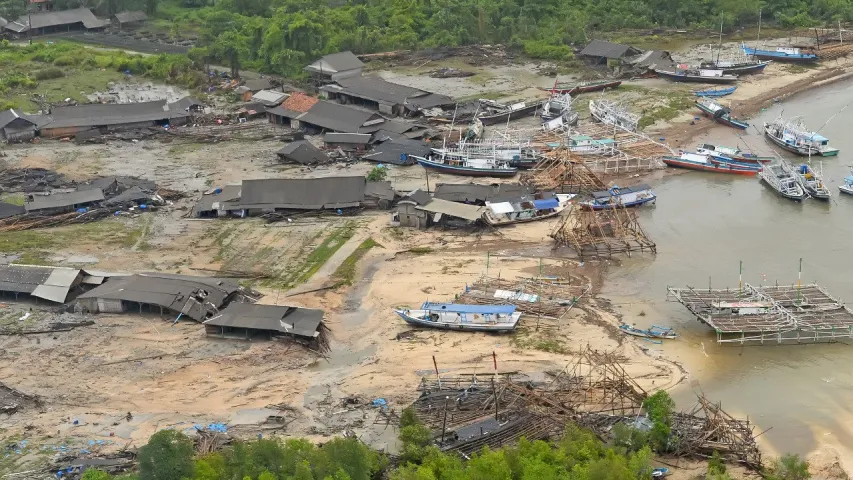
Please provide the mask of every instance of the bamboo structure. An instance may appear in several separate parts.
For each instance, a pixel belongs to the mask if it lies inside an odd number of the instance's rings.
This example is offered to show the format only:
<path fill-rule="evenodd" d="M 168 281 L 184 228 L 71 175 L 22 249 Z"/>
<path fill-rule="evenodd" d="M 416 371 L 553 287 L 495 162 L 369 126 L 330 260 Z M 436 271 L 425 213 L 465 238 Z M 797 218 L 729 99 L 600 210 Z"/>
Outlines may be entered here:
<path fill-rule="evenodd" d="M 554 190 L 566 193 L 589 193 L 606 189 L 604 182 L 594 173 L 590 170 L 582 157 L 573 153 L 566 147 L 561 147 L 549 152 L 545 153 L 537 165 L 522 176 L 521 183 L 533 186 L 538 190 Z"/>
<path fill-rule="evenodd" d="M 572 206 L 564 220 L 550 235 L 555 241 L 555 248 L 561 246 L 567 246 L 575 250 L 581 258 L 610 258 L 615 254 L 625 253 L 629 256 L 635 251 L 656 253 L 656 244 L 649 239 L 641 227 L 635 213 L 621 206 L 609 209 L 594 211 L 581 208 L 577 205 Z"/>
<path fill-rule="evenodd" d="M 591 289 L 591 284 L 587 283 L 574 285 L 555 282 L 545 278 L 522 278 L 514 280 L 498 278 L 490 278 L 484 275 L 474 282 L 456 301 L 467 304 L 493 305 L 499 303 L 515 305 L 519 311 L 526 315 L 535 316 L 551 319 L 560 319 L 575 306 L 579 299 Z"/>

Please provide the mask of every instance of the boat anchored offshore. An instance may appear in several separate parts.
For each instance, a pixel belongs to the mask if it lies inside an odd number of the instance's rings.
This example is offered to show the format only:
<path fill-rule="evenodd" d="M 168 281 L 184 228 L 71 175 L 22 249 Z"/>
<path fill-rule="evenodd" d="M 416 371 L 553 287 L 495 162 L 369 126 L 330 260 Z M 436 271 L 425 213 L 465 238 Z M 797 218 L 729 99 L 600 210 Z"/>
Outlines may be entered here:
<path fill-rule="evenodd" d="M 710 155 L 713 157 L 723 157 L 744 163 L 770 163 L 775 157 L 759 156 L 752 153 L 743 151 L 738 148 L 735 148 L 710 144 L 700 144 L 697 148 L 697 153 Z"/>
<path fill-rule="evenodd" d="M 514 330 L 518 324 L 522 312 L 517 312 L 515 305 L 476 305 L 436 303 L 424 302 L 420 309 L 401 309 L 395 311 L 401 318 L 411 325 L 423 327 L 467 331 L 479 331 L 506 332 Z"/>
<path fill-rule="evenodd" d="M 844 179 L 845 183 L 839 186 L 839 190 L 843 193 L 850 195 L 853 195 L 853 171 L 851 171 L 851 174 Z"/>
<path fill-rule="evenodd" d="M 749 176 L 754 175 L 762 170 L 761 166 L 757 164 L 742 163 L 723 157 L 713 157 L 709 155 L 681 151 L 679 157 L 666 156 L 662 159 L 665 164 L 669 166 L 694 170 L 722 173 L 745 175 Z"/>
<path fill-rule="evenodd" d="M 820 176 L 807 164 L 799 164 L 794 172 L 797 179 L 800 184 L 808 194 L 810 196 L 815 199 L 828 201 L 831 197 L 831 192 L 825 185 Z"/>
<path fill-rule="evenodd" d="M 655 203 L 657 197 L 648 184 L 640 184 L 634 186 L 621 188 L 617 186 L 611 187 L 609 190 L 596 192 L 592 192 L 593 200 L 579 203 L 583 208 L 593 210 L 602 210 L 620 207 L 632 207 Z"/>
<path fill-rule="evenodd" d="M 764 134 L 775 144 L 788 151 L 803 156 L 836 156 L 840 151 L 828 145 L 829 139 L 809 130 L 804 125 L 801 117 L 794 117 L 787 121 L 780 116 L 771 123 L 764 123 Z"/>
<path fill-rule="evenodd" d="M 709 98 L 701 98 L 696 101 L 696 106 L 707 116 L 711 117 L 715 122 L 735 128 L 745 130 L 750 125 L 746 122 L 738 119 L 731 115 L 731 110 L 728 108 L 723 106 Z"/>
<path fill-rule="evenodd" d="M 551 218 L 560 214 L 568 205 L 575 194 L 557 194 L 553 197 L 544 199 L 521 199 L 516 201 L 494 202 L 486 202 L 486 212 L 484 218 L 489 225 L 496 226 L 501 226 L 519 223 L 524 223 Z"/>
<path fill-rule="evenodd" d="M 780 195 L 785 198 L 797 201 L 802 201 L 808 198 L 808 194 L 799 182 L 794 174 L 793 170 L 788 163 L 783 160 L 779 163 L 767 166 L 760 174 L 761 181 L 763 181 Z"/>

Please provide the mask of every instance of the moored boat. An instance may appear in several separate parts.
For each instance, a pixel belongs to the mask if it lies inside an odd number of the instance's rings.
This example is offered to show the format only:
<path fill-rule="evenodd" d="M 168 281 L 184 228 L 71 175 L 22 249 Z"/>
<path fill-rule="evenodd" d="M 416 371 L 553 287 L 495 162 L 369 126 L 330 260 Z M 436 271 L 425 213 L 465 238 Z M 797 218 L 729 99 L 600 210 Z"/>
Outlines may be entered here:
<path fill-rule="evenodd" d="M 519 144 L 493 144 L 482 142 L 460 143 L 457 148 L 431 148 L 433 157 L 452 159 L 460 161 L 470 157 L 477 157 L 494 158 L 497 162 L 507 162 L 511 168 L 533 168 L 541 159 L 538 149 L 531 146 L 529 141 Z"/>
<path fill-rule="evenodd" d="M 492 125 L 502 123 L 532 115 L 543 106 L 543 102 L 539 100 L 520 102 L 514 104 L 506 105 L 486 99 L 480 99 L 479 102 L 486 110 L 476 117 L 481 121 L 483 125 Z"/>
<path fill-rule="evenodd" d="M 831 199 L 831 193 L 824 183 L 820 175 L 812 169 L 810 165 L 806 164 L 800 164 L 795 168 L 794 173 L 799 183 L 810 196 L 815 199 L 827 201 Z"/>
<path fill-rule="evenodd" d="M 576 195 L 572 194 L 557 194 L 553 197 L 545 199 L 520 199 L 516 201 L 494 202 L 486 202 L 486 212 L 484 218 L 489 225 L 499 226 L 536 221 L 554 217 L 562 213 Z"/>
<path fill-rule="evenodd" d="M 764 124 L 765 136 L 782 149 L 803 156 L 835 156 L 839 153 L 839 149 L 829 146 L 827 138 L 808 130 L 804 125 L 801 117 L 795 117 L 787 121 L 780 116 L 773 122 Z"/>
<path fill-rule="evenodd" d="M 422 327 L 467 331 L 504 332 L 512 331 L 517 327 L 521 313 L 516 311 L 515 305 L 475 305 L 438 303 L 424 302 L 420 309 L 400 309 L 395 311 L 403 320 L 412 325 Z"/>
<path fill-rule="evenodd" d="M 608 88 L 615 88 L 622 84 L 622 80 L 600 80 L 596 81 L 591 81 L 572 83 L 555 83 L 554 87 L 541 89 L 554 93 L 577 95 L 577 94 L 604 90 Z"/>
<path fill-rule="evenodd" d="M 618 327 L 628 335 L 647 338 L 662 339 L 674 339 L 678 338 L 678 334 L 672 328 L 662 327 L 655 325 L 648 329 L 640 329 L 627 324 L 623 324 Z"/>
<path fill-rule="evenodd" d="M 762 168 L 761 165 L 740 163 L 733 160 L 725 161 L 713 158 L 709 155 L 682 151 L 678 157 L 668 156 L 663 157 L 663 161 L 666 165 L 674 167 L 702 171 L 743 175 L 750 176 L 760 172 Z"/>
<path fill-rule="evenodd" d="M 839 185 L 839 190 L 843 193 L 850 195 L 853 195 L 853 170 L 851 174 L 844 179 L 844 184 Z"/>
<path fill-rule="evenodd" d="M 612 187 L 606 191 L 592 192 L 593 199 L 580 203 L 582 208 L 594 210 L 602 210 L 623 207 L 627 208 L 632 207 L 655 203 L 657 197 L 648 184 L 640 184 L 634 186 L 621 188 L 617 186 Z"/>
<path fill-rule="evenodd" d="M 701 69 L 697 70 L 683 69 L 678 69 L 670 71 L 658 69 L 653 70 L 658 75 L 669 80 L 677 82 L 710 83 L 708 84 L 731 84 L 736 82 L 738 78 L 736 75 L 728 75 L 719 70 L 711 70 Z"/>
<path fill-rule="evenodd" d="M 702 63 L 701 68 L 720 70 L 725 74 L 734 75 L 739 75 L 760 73 L 772 62 L 770 61 L 752 60 L 745 59 L 742 61 L 734 62 L 730 61 L 708 62 Z"/>
<path fill-rule="evenodd" d="M 723 87 L 706 89 L 694 91 L 695 96 L 704 97 L 717 98 L 726 96 L 731 94 L 735 92 L 738 86 L 731 86 L 729 87 Z"/>
<path fill-rule="evenodd" d="M 448 157 L 441 157 L 433 155 L 428 158 L 415 156 L 410 157 L 416 161 L 425 168 L 436 170 L 445 173 L 469 176 L 502 177 L 511 177 L 515 176 L 517 172 L 517 168 L 510 166 L 509 162 L 497 160 L 493 157 L 479 158 L 469 156 L 460 158 Z"/>
<path fill-rule="evenodd" d="M 697 148 L 697 153 L 724 157 L 743 163 L 770 163 L 775 157 L 759 156 L 752 153 L 743 151 L 738 148 L 709 144 L 700 144 Z"/>
<path fill-rule="evenodd" d="M 738 119 L 731 115 L 731 111 L 730 109 L 719 104 L 709 98 L 701 98 L 695 102 L 696 106 L 707 116 L 711 117 L 715 122 L 735 128 L 745 130 L 750 125 L 746 122 Z"/>
<path fill-rule="evenodd" d="M 780 195 L 785 198 L 797 201 L 803 201 L 809 197 L 805 190 L 794 175 L 793 170 L 783 159 L 780 163 L 769 165 L 760 173 L 760 179 Z"/>
<path fill-rule="evenodd" d="M 760 59 L 796 63 L 811 63 L 816 62 L 819 58 L 817 54 L 795 47 L 777 47 L 773 50 L 757 49 L 748 47 L 743 43 L 741 49 L 745 55 Z"/>

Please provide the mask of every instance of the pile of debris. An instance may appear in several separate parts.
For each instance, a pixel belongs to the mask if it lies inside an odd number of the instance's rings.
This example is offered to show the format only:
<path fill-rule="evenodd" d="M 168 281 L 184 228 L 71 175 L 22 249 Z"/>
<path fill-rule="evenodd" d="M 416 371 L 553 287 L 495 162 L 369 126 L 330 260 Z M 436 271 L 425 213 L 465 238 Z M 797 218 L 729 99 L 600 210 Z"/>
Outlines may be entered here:
<path fill-rule="evenodd" d="M 0 413 L 4 413 L 10 415 L 26 408 L 39 408 L 43 405 L 40 396 L 26 394 L 5 384 L 0 381 Z"/>
<path fill-rule="evenodd" d="M 431 78 L 460 78 L 471 77 L 477 74 L 474 72 L 461 70 L 451 67 L 443 67 L 428 73 Z"/>
<path fill-rule="evenodd" d="M 510 51 L 503 45 L 470 45 L 455 47 L 443 47 L 418 51 L 404 50 L 382 53 L 357 55 L 363 61 L 371 61 L 375 60 L 386 61 L 393 61 L 395 65 L 411 65 L 422 66 L 430 62 L 443 60 L 456 57 L 464 57 L 467 63 L 471 65 L 492 65 L 509 63 L 515 58 L 515 54 Z"/>
<path fill-rule="evenodd" d="M 52 170 L 41 168 L 11 168 L 4 162 L 0 162 L 0 192 L 4 193 L 15 192 L 22 192 L 26 193 L 37 192 L 43 192 L 58 188 L 64 188 L 71 184 L 63 175 Z"/>

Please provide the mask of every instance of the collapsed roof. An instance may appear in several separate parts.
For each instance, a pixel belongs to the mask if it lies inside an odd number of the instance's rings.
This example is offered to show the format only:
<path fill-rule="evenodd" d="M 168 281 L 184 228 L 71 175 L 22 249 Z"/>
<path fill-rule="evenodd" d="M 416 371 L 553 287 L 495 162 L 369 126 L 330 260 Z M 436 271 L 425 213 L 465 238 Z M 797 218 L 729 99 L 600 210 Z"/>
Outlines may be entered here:
<path fill-rule="evenodd" d="M 25 203 L 24 207 L 27 212 L 35 212 L 43 210 L 71 207 L 103 201 L 105 198 L 102 190 L 98 188 L 91 188 L 89 189 L 76 191 L 65 193 L 55 193 L 48 195 L 33 195 L 33 200 Z"/>
<path fill-rule="evenodd" d="M 469 203 L 483 203 L 487 201 L 492 202 L 511 200 L 515 200 L 525 196 L 533 196 L 535 188 L 530 186 L 518 184 L 494 184 L 490 185 L 472 184 L 438 184 L 434 193 L 435 198 L 456 202 Z"/>
<path fill-rule="evenodd" d="M 82 275 L 81 270 L 68 268 L 25 265 L 6 265 L 0 267 L 0 291 L 28 294 L 33 296 L 57 303 L 64 303 L 71 289 L 82 281 Z"/>
<path fill-rule="evenodd" d="M 330 161 L 329 157 L 322 151 L 306 140 L 299 140 L 286 145 L 276 153 L 280 158 L 305 165 L 314 164 L 324 164 Z"/>
<path fill-rule="evenodd" d="M 323 310 L 302 308 L 287 306 L 250 304 L 246 303 L 232 303 L 219 313 L 208 320 L 204 321 L 204 325 L 228 328 L 271 331 L 277 333 L 305 337 L 311 339 L 318 337 L 323 324 Z"/>
<path fill-rule="evenodd" d="M 403 105 L 410 110 L 415 111 L 422 109 L 451 105 L 455 102 L 452 98 L 444 95 L 436 94 L 415 88 L 389 82 L 379 77 L 354 76 L 337 80 L 335 84 L 326 85 L 320 89 L 334 93 L 339 93 L 380 103 L 395 105 Z"/>
<path fill-rule="evenodd" d="M 350 51 L 347 51 L 326 55 L 322 57 L 304 68 L 304 70 L 315 73 L 330 74 L 339 73 L 351 70 L 355 70 L 363 68 L 364 64 Z"/>

